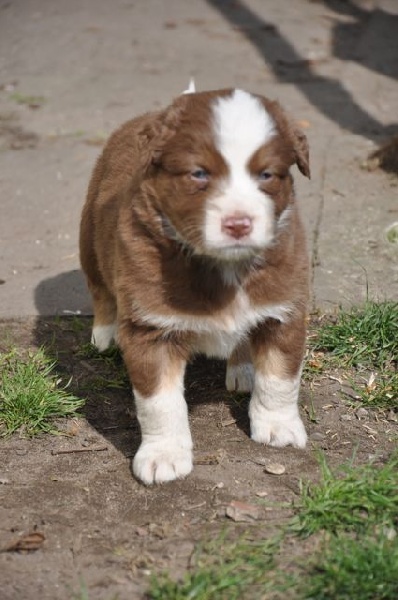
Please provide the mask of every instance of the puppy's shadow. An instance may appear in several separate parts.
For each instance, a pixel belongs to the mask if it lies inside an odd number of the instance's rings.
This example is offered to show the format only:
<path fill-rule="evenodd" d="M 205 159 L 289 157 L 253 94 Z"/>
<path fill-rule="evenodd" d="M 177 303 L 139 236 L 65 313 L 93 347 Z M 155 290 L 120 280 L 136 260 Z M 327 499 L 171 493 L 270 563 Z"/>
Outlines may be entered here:
<path fill-rule="evenodd" d="M 131 387 L 121 355 L 116 347 L 100 355 L 90 343 L 92 321 L 90 299 L 82 272 L 75 270 L 41 281 L 35 290 L 36 305 L 40 315 L 36 320 L 33 336 L 36 345 L 44 348 L 48 356 L 55 361 L 57 373 L 65 383 L 70 381 L 69 388 L 70 392 L 86 401 L 82 411 L 84 416 L 92 427 L 127 457 L 132 457 L 138 448 L 140 441 L 140 430 L 136 417 Z M 247 413 L 247 403 L 244 398 L 227 392 L 225 388 L 225 362 L 199 356 L 188 365 L 185 381 L 185 387 L 191 422 L 195 422 L 195 411 L 205 405 L 223 403 L 236 421 L 236 425 L 248 435 L 249 429 Z"/>
<path fill-rule="evenodd" d="M 231 416 L 235 421 L 235 425 L 249 437 L 250 435 L 250 427 L 248 415 L 249 394 L 245 393 L 227 392 L 225 385 L 226 361 L 207 358 L 203 356 L 198 356 L 188 365 L 185 382 L 186 392 L 186 396 L 189 408 L 194 417 L 196 407 L 205 404 L 223 404 L 228 410 Z"/>
<path fill-rule="evenodd" d="M 35 344 L 44 349 L 48 357 L 54 362 L 57 373 L 63 382 L 69 382 L 68 390 L 85 401 L 82 413 L 90 425 L 126 456 L 137 450 L 139 443 L 139 429 L 134 414 L 134 408 L 130 386 L 121 356 L 116 348 L 100 355 L 90 344 L 92 317 L 91 300 L 82 270 L 72 270 L 41 281 L 37 286 L 35 292 L 35 302 L 38 314 L 33 334 Z"/>
<path fill-rule="evenodd" d="M 73 270 L 61 273 L 53 277 L 40 281 L 35 290 L 35 304 L 37 311 L 40 316 L 52 316 L 56 315 L 60 316 L 75 315 L 92 315 L 91 300 L 87 288 L 84 276 L 80 269 Z"/>

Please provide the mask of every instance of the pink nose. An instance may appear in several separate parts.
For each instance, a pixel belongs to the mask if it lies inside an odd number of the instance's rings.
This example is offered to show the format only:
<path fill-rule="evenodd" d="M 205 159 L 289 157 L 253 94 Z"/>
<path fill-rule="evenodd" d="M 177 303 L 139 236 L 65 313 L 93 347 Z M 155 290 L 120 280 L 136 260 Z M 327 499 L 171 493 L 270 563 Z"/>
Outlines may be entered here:
<path fill-rule="evenodd" d="M 231 237 L 238 240 L 250 234 L 252 230 L 252 220 L 249 216 L 245 215 L 233 215 L 235 216 L 226 217 L 222 222 L 222 231 Z"/>

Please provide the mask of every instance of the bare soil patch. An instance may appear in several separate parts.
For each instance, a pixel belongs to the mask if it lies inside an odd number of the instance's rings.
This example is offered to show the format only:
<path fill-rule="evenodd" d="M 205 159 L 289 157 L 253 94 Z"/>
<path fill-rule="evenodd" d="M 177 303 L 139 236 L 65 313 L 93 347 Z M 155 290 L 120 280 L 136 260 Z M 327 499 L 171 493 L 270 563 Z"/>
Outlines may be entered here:
<path fill-rule="evenodd" d="M 306 450 L 268 448 L 257 444 L 249 439 L 247 408 L 248 397 L 227 393 L 224 388 L 224 363 L 199 358 L 188 368 L 186 390 L 195 449 L 195 469 L 187 479 L 147 489 L 132 477 L 130 465 L 140 439 L 130 387 L 120 357 L 102 358 L 86 350 L 90 335 L 90 319 L 78 317 L 0 322 L 0 352 L 12 346 L 32 349 L 44 346 L 57 362 L 57 371 L 64 382 L 70 379 L 72 392 L 87 399 L 82 419 L 71 419 L 60 423 L 65 435 L 25 439 L 22 434 L 0 439 L 0 563 L 1 597 L 5 600 L 67 600 L 80 597 L 81 581 L 87 587 L 90 598 L 100 600 L 144 598 L 150 575 L 166 569 L 176 578 L 191 564 L 194 547 L 198 541 L 215 537 L 227 527 L 237 535 L 248 529 L 255 536 L 263 538 L 274 534 L 292 514 L 291 504 L 298 496 L 300 479 L 316 479 L 319 472 L 316 451 L 321 448 L 331 465 L 340 464 L 355 454 L 355 462 L 367 462 L 371 456 L 386 457 L 396 445 L 398 425 L 381 412 L 369 410 L 358 412 L 343 399 L 338 376 L 319 375 L 315 380 L 303 380 L 301 395 L 302 409 L 310 439 Z M 12 548 L 13 541 L 35 532 L 44 536 L 32 536 L 37 549 Z M 311 544 L 291 541 L 291 557 L 310 551 Z M 282 474 L 266 472 L 272 462 L 286 467 Z"/>

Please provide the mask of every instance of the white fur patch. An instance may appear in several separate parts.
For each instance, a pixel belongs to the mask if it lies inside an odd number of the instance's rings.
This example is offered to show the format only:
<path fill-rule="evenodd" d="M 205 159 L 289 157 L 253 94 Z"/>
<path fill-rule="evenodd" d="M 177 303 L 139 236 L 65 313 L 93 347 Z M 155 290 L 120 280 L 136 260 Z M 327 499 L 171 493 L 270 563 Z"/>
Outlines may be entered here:
<path fill-rule="evenodd" d="M 219 98 L 213 107 L 214 119 L 214 125 L 217 137 L 218 148 L 229 164 L 242 168 L 246 166 L 248 161 L 255 151 L 275 135 L 275 123 L 258 98 L 244 91 L 237 89 L 229 96 Z"/>
<path fill-rule="evenodd" d="M 225 98 L 219 98 L 213 107 L 213 125 L 215 132 L 216 144 L 229 169 L 229 174 L 216 195 L 208 199 L 205 214 L 204 237 L 208 253 L 222 259 L 233 260 L 240 260 L 261 249 L 270 245 L 274 238 L 275 230 L 274 207 L 272 200 L 259 189 L 258 182 L 250 174 L 248 168 L 249 160 L 258 149 L 275 135 L 275 124 L 259 100 L 246 92 L 236 89 L 233 94 Z M 252 231 L 240 240 L 232 239 L 222 228 L 222 220 L 237 214 L 247 215 L 252 221 Z"/>
<path fill-rule="evenodd" d="M 249 408 L 249 412 L 251 427 L 251 436 L 254 441 L 278 447 L 286 446 L 290 444 L 299 448 L 305 447 L 307 439 L 306 432 L 298 411 L 298 397 L 301 373 L 295 379 L 283 379 L 273 376 L 265 376 L 256 372 L 254 389 Z"/>
<path fill-rule="evenodd" d="M 192 440 L 188 420 L 188 410 L 183 394 L 183 373 L 178 381 L 171 385 L 166 385 L 157 393 L 149 397 L 144 397 L 135 391 L 135 400 L 137 412 L 137 417 L 141 427 L 142 441 L 138 451 L 133 461 L 133 471 L 136 477 L 148 485 L 170 481 L 184 477 L 190 473 L 193 467 L 192 456 Z"/>
<path fill-rule="evenodd" d="M 290 304 L 272 305 L 267 305 L 256 307 L 252 306 L 246 293 L 241 290 L 236 295 L 234 300 L 222 311 L 206 316 L 183 314 L 164 315 L 145 312 L 145 308 L 134 305 L 134 311 L 144 323 L 167 330 L 192 332 L 198 334 L 196 352 L 201 352 L 209 356 L 224 358 L 229 357 L 240 340 L 245 337 L 252 328 L 268 317 L 285 323 L 294 310 Z"/>
<path fill-rule="evenodd" d="M 113 341 L 115 340 L 116 336 L 117 327 L 116 323 L 108 325 L 98 325 L 93 327 L 92 333 L 91 342 L 100 352 L 104 351 L 109 348 Z"/>
<path fill-rule="evenodd" d="M 242 364 L 233 365 L 227 364 L 226 375 L 226 390 L 234 392 L 250 392 L 253 390 L 254 380 L 254 367 L 252 363 L 240 363 Z"/>

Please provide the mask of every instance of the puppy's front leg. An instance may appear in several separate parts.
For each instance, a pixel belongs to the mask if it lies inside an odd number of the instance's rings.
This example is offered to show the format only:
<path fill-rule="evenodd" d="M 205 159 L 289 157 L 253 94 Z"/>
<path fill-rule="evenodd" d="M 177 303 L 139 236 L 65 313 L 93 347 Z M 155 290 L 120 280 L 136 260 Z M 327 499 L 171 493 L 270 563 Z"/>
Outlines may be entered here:
<path fill-rule="evenodd" d="M 305 340 L 305 318 L 302 316 L 294 321 L 287 324 L 283 324 L 273 320 L 266 323 L 254 332 L 251 340 L 253 360 L 255 369 L 254 388 L 249 407 L 249 412 L 251 428 L 251 436 L 255 441 L 278 447 L 289 445 L 302 448 L 306 445 L 307 435 L 298 411 L 298 400 Z"/>
<path fill-rule="evenodd" d="M 133 386 L 138 420 L 141 428 L 142 442 L 133 461 L 133 471 L 136 477 L 147 485 L 169 481 L 184 477 L 192 471 L 192 440 L 188 420 L 188 411 L 184 396 L 184 375 L 186 363 L 183 351 L 174 344 L 162 339 L 160 332 L 146 331 L 127 325 L 120 327 L 119 341 Z"/>

